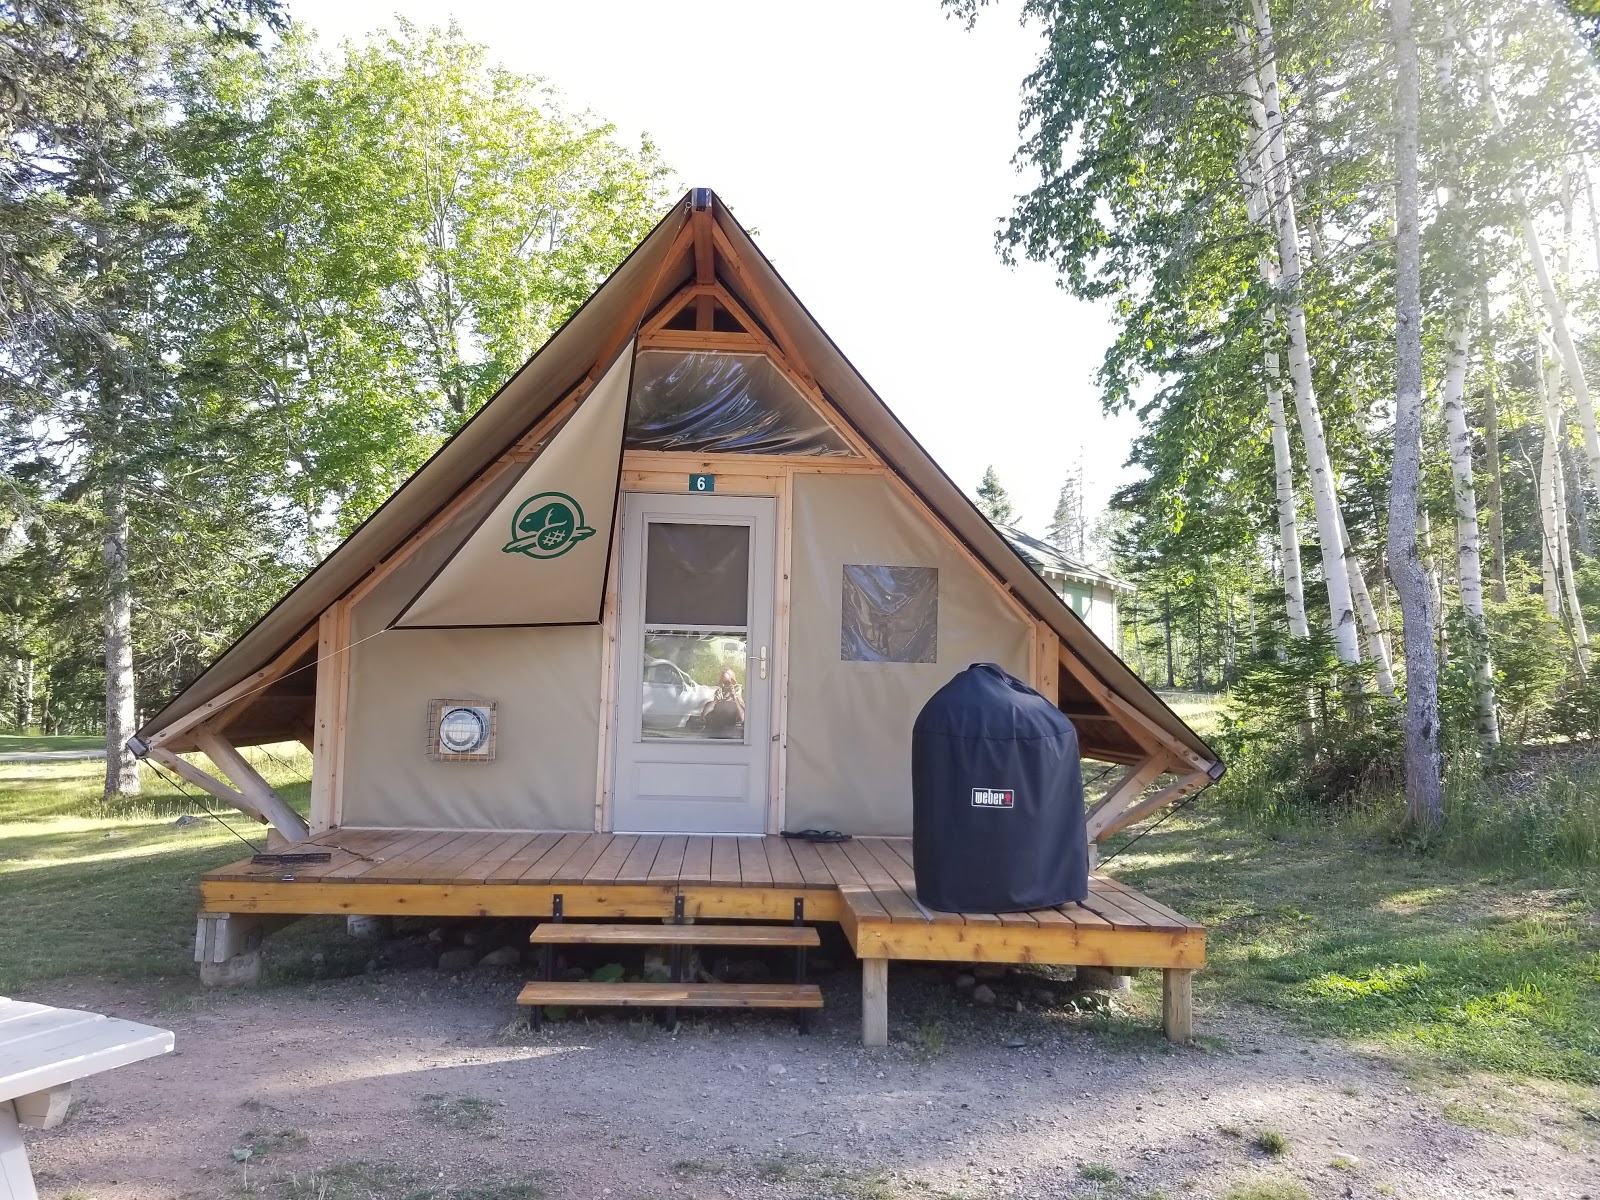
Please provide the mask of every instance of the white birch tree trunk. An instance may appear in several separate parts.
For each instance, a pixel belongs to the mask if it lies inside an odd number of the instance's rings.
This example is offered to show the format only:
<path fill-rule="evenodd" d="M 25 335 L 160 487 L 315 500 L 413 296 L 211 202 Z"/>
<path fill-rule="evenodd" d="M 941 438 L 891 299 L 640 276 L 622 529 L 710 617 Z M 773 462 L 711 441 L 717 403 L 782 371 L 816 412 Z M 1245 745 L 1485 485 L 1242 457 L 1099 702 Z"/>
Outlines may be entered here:
<path fill-rule="evenodd" d="M 1552 426 L 1552 409 L 1551 394 L 1559 384 L 1559 367 L 1554 361 L 1544 366 L 1542 350 L 1536 350 L 1536 363 L 1540 364 L 1535 373 L 1540 398 L 1543 432 L 1543 448 L 1539 481 L 1539 506 L 1541 521 L 1541 577 L 1546 614 L 1555 620 L 1561 618 L 1561 587 L 1558 576 L 1558 521 L 1556 477 L 1560 462 L 1556 442 L 1557 435 Z"/>
<path fill-rule="evenodd" d="M 1547 592 L 1553 583 L 1557 591 L 1554 605 L 1550 596 L 1546 598 L 1546 613 L 1559 618 L 1566 609 L 1569 632 L 1580 667 L 1586 670 L 1589 663 L 1589 640 L 1577 593 L 1568 526 L 1567 489 L 1560 450 L 1563 417 L 1560 365 L 1552 358 L 1543 373 L 1540 392 L 1543 405 L 1545 451 L 1544 460 L 1549 481 L 1541 480 L 1540 498 L 1544 514 L 1546 557 L 1551 561 L 1545 581 Z"/>
<path fill-rule="evenodd" d="M 1310 636 L 1305 606 L 1292 457 L 1286 412 L 1281 388 L 1279 356 L 1271 343 L 1276 325 L 1276 308 L 1267 309 L 1263 340 L 1268 345 L 1264 353 L 1265 385 L 1274 461 L 1279 550 L 1283 573 L 1283 591 L 1289 630 L 1296 639 Z M 1246 197 L 1247 211 L 1252 222 L 1265 225 L 1269 215 L 1261 164 L 1245 151 L 1240 154 L 1239 170 Z M 1263 250 L 1258 256 L 1258 273 L 1268 289 L 1277 289 L 1277 271 L 1269 251 Z"/>
<path fill-rule="evenodd" d="M 1353 549 L 1341 511 L 1338 516 L 1342 553 L 1346 567 L 1355 607 L 1370 657 L 1374 664 L 1374 680 L 1381 694 L 1391 699 L 1396 695 L 1389 647 L 1367 586 L 1359 559 Z"/>
<path fill-rule="evenodd" d="M 133 654 L 131 626 L 131 593 L 128 563 L 129 515 L 125 496 L 119 484 L 106 488 L 104 517 L 106 525 L 103 548 L 106 588 L 104 616 L 104 659 L 106 675 L 106 762 L 104 792 L 106 799 L 139 793 L 140 781 L 137 761 L 125 743 L 134 735 L 135 709 Z"/>
<path fill-rule="evenodd" d="M 1550 414 L 1555 423 L 1557 451 L 1555 458 L 1555 492 L 1557 572 L 1562 582 L 1563 601 L 1570 616 L 1571 633 L 1580 665 L 1586 670 L 1589 663 L 1589 641 L 1576 587 L 1568 522 L 1565 474 L 1559 451 L 1560 433 L 1560 413 Z"/>
<path fill-rule="evenodd" d="M 1444 815 L 1439 754 L 1437 671 L 1426 583 L 1417 539 L 1421 470 L 1421 436 L 1423 423 L 1421 257 L 1418 205 L 1418 136 L 1419 114 L 1418 59 L 1411 0 L 1391 0 L 1390 11 L 1396 46 L 1397 105 L 1396 160 L 1396 380 L 1395 437 L 1388 519 L 1390 567 L 1400 599 L 1407 673 L 1405 735 L 1406 791 L 1410 821 L 1426 829 L 1436 826 Z"/>
<path fill-rule="evenodd" d="M 1500 741 L 1483 599 L 1481 546 L 1472 456 L 1472 436 L 1465 413 L 1464 392 L 1470 345 L 1467 305 L 1464 298 L 1453 307 L 1442 404 L 1452 470 L 1455 517 L 1457 577 L 1461 602 L 1472 629 L 1472 647 L 1478 730 L 1487 745 L 1496 745 Z"/>
<path fill-rule="evenodd" d="M 1560 358 L 1574 395 L 1582 429 L 1590 479 L 1600 486 L 1600 435 L 1586 378 L 1569 325 L 1566 307 L 1557 289 L 1521 184 L 1513 182 L 1510 187 L 1511 199 L 1526 251 L 1532 265 Z M 1496 132 L 1504 128 L 1493 91 L 1489 68 L 1486 62 L 1483 83 L 1484 100 Z"/>
<path fill-rule="evenodd" d="M 1279 267 L 1289 366 L 1317 521 L 1323 568 L 1330 604 L 1330 627 L 1337 655 L 1344 662 L 1360 661 L 1357 627 L 1348 574 L 1344 567 L 1335 482 L 1312 378 L 1306 319 L 1300 296 L 1303 266 L 1284 132 L 1271 21 L 1266 0 L 1251 0 L 1256 36 L 1257 88 L 1246 87 L 1253 121 L 1266 144 L 1265 173 L 1266 192 L 1278 237 Z"/>

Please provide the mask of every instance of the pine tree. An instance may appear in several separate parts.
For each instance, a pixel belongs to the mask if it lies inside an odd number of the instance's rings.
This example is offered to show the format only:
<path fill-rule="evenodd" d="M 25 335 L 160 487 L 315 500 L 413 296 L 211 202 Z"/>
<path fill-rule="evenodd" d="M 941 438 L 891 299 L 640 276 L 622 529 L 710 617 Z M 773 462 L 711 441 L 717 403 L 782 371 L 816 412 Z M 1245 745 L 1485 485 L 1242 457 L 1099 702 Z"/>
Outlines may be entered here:
<path fill-rule="evenodd" d="M 1063 483 L 1056 508 L 1045 539 L 1066 554 L 1080 561 L 1085 561 L 1087 534 L 1084 507 L 1082 472 L 1081 467 L 1072 472 Z"/>
<path fill-rule="evenodd" d="M 994 524 L 1010 524 L 1014 517 L 1014 510 L 1007 491 L 1000 483 L 993 466 L 991 464 L 986 470 L 982 481 L 977 490 L 977 507 Z"/>

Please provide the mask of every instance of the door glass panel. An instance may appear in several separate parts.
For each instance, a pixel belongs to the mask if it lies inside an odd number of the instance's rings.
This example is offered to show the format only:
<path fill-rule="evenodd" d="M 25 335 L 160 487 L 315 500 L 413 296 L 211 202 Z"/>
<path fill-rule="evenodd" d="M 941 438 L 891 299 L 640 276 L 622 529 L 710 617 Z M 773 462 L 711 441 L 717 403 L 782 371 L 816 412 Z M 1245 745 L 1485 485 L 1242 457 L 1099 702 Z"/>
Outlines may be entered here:
<path fill-rule="evenodd" d="M 745 630 L 706 631 L 645 630 L 642 670 L 641 736 L 647 740 L 672 739 L 707 739 L 743 741 L 745 735 L 744 687 L 749 654 Z"/>
<path fill-rule="evenodd" d="M 744 627 L 747 623 L 750 550 L 749 526 L 691 523 L 651 522 L 646 526 L 645 626 Z"/>

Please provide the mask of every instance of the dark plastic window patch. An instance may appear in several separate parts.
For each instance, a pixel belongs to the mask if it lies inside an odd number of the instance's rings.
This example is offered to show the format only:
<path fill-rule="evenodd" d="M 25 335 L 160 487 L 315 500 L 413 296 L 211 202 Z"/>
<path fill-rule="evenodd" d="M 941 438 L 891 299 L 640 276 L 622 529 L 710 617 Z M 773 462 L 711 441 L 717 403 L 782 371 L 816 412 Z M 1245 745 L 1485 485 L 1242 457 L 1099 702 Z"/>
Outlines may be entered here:
<path fill-rule="evenodd" d="M 938 574 L 937 568 L 847 564 L 843 570 L 841 658 L 846 661 L 927 663 L 937 662 Z"/>

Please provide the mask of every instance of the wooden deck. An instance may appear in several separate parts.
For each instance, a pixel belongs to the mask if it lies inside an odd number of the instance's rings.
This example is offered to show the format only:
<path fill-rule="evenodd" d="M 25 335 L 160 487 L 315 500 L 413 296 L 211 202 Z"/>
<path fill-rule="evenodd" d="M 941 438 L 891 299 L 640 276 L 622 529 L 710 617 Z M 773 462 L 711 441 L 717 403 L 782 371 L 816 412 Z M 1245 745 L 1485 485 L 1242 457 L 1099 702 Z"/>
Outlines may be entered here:
<path fill-rule="evenodd" d="M 909 839 L 864 837 L 840 844 L 815 844 L 776 837 L 714 837 L 568 833 L 443 832 L 345 829 L 325 834 L 293 847 L 297 851 L 327 849 L 332 862 L 302 867 L 258 866 L 246 860 L 207 873 L 201 881 L 202 916 L 222 914 L 302 915 L 321 914 L 548 917 L 559 893 L 566 917 L 620 920 L 668 917 L 681 894 L 686 915 L 700 918 L 794 920 L 796 899 L 803 901 L 805 920 L 837 922 L 861 959 L 1025 962 L 1191 970 L 1205 965 L 1205 929 L 1162 904 L 1109 877 L 1094 875 L 1087 901 L 1024 913 L 947 913 L 928 910 L 917 902 Z"/>

